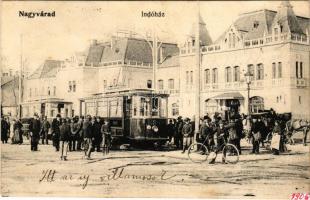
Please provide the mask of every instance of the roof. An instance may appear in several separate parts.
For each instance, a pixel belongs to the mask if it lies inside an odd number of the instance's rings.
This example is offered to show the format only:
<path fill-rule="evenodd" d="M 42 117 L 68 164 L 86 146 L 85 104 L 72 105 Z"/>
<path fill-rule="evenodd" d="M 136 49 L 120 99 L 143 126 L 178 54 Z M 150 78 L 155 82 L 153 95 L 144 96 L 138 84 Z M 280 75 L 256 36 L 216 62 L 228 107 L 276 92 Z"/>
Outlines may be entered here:
<path fill-rule="evenodd" d="M 124 61 L 125 63 L 129 61 L 134 61 L 146 63 L 152 63 L 152 50 L 150 45 L 152 45 L 152 41 L 146 41 L 145 39 L 129 38 L 120 38 L 112 37 L 110 42 L 99 43 L 95 43 L 90 46 L 85 64 L 88 66 L 92 65 L 97 67 L 99 63 L 118 61 Z M 176 44 L 168 43 L 162 43 L 161 46 L 162 47 L 163 59 L 171 55 L 175 54 L 179 52 L 179 50 Z M 158 61 L 160 59 L 158 56 Z"/>
<path fill-rule="evenodd" d="M 203 46 L 211 45 L 212 44 L 212 40 L 206 27 L 206 23 L 203 20 L 200 14 L 199 16 L 199 30 L 200 44 Z M 193 24 L 191 29 L 190 34 L 193 37 L 195 37 L 196 29 L 197 25 L 196 27 L 195 24 Z"/>
<path fill-rule="evenodd" d="M 18 96 L 19 78 L 17 77 L 12 77 L 14 78 L 4 84 L 1 85 L 1 94 L 2 92 L 1 99 L 1 105 L 4 107 L 13 107 L 17 106 L 19 101 Z M 1 79 L 3 78 L 2 76 Z"/>
<path fill-rule="evenodd" d="M 232 25 L 236 28 L 239 33 L 247 40 L 255 39 L 264 37 L 264 34 L 272 34 L 272 27 L 276 24 L 274 23 L 279 23 L 283 28 L 282 32 L 287 32 L 289 31 L 293 33 L 304 34 L 310 31 L 309 18 L 298 16 L 295 15 L 291 6 L 286 3 L 282 3 L 278 11 L 269 10 L 265 9 L 241 14 L 238 19 L 236 19 Z M 226 36 L 226 32 L 230 30 L 229 28 L 214 42 L 217 43 L 224 39 Z M 254 23 L 258 24 L 254 28 Z"/>
<path fill-rule="evenodd" d="M 33 74 L 29 76 L 28 80 L 29 79 L 44 78 L 55 77 L 57 73 L 58 69 L 62 68 L 61 67 L 61 61 L 57 60 L 45 60 L 44 64 L 35 70 Z"/>
<path fill-rule="evenodd" d="M 1 79 L 1 86 L 13 80 L 14 78 L 14 76 L 2 76 Z"/>
<path fill-rule="evenodd" d="M 244 99 L 244 98 L 241 93 L 237 92 L 232 92 L 228 93 L 223 93 L 215 96 L 210 99 L 237 99 L 241 100 Z"/>
<path fill-rule="evenodd" d="M 170 56 L 165 59 L 159 66 L 159 68 L 164 67 L 175 67 L 180 66 L 179 57 L 178 55 L 172 55 L 174 56 Z"/>

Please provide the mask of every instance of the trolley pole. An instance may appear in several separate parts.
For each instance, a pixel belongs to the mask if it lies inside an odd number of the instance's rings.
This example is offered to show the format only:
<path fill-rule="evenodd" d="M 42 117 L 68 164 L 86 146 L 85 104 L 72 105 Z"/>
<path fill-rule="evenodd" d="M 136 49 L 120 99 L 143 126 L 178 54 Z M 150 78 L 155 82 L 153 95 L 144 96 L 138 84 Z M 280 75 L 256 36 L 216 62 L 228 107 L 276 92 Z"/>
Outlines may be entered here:
<path fill-rule="evenodd" d="M 195 35 L 195 58 L 196 62 L 195 71 L 195 133 L 199 132 L 200 113 L 200 26 L 199 21 L 200 15 L 199 0 L 197 3 L 197 17 Z M 196 140 L 196 134 L 195 135 L 194 139 Z"/>

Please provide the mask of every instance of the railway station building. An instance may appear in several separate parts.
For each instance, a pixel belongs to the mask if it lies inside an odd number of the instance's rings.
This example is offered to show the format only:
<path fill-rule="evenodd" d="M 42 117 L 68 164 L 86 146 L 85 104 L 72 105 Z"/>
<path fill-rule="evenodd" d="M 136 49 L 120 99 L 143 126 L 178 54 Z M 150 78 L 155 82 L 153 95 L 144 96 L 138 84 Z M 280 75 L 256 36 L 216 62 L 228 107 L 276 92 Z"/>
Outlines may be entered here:
<path fill-rule="evenodd" d="M 111 37 L 110 41 L 93 41 L 85 52 L 78 53 L 66 61 L 46 60 L 38 70 L 25 81 L 23 96 L 23 116 L 29 116 L 36 112 L 49 117 L 55 117 L 58 112 L 63 116 L 83 115 L 87 114 L 98 115 L 98 106 L 95 102 L 83 101 L 93 95 L 120 89 L 151 89 L 155 83 L 157 92 L 169 94 L 168 105 L 168 118 L 174 118 L 178 116 L 193 118 L 195 111 L 195 106 L 199 104 L 201 117 L 207 113 L 211 116 L 216 112 L 228 115 L 232 110 L 247 114 L 249 110 L 255 112 L 272 108 L 278 113 L 292 112 L 294 118 L 310 119 L 310 88 L 309 84 L 310 72 L 309 64 L 310 56 L 309 36 L 310 30 L 309 18 L 295 15 L 293 8 L 287 0 L 280 3 L 277 11 L 264 9 L 242 14 L 227 29 L 224 33 L 213 41 L 209 35 L 207 26 L 201 17 L 199 22 L 200 62 L 200 71 L 196 74 L 195 47 L 195 38 L 193 33 L 181 46 L 171 43 L 162 43 L 158 51 L 156 75 L 156 82 L 153 83 L 152 55 L 151 42 L 145 39 L 140 39 L 129 35 L 122 37 Z M 200 102 L 195 102 L 195 81 L 198 77 L 200 81 Z M 247 78 L 246 73 L 252 75 Z"/>

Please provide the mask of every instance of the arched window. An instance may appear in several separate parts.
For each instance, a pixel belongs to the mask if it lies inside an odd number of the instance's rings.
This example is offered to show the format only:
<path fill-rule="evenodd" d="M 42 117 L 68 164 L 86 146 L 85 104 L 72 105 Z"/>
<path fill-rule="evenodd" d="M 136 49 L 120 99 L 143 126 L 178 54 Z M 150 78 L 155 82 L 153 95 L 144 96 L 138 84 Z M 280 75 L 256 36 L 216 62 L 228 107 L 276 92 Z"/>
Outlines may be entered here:
<path fill-rule="evenodd" d="M 212 83 L 217 83 L 218 81 L 218 69 L 217 68 L 213 68 L 212 71 Z"/>
<path fill-rule="evenodd" d="M 231 77 L 232 74 L 231 73 L 231 67 L 226 67 L 225 70 L 225 82 L 231 82 L 232 75 Z"/>
<path fill-rule="evenodd" d="M 272 78 L 275 79 L 276 77 L 276 63 L 272 63 Z"/>
<path fill-rule="evenodd" d="M 152 88 L 152 80 L 147 80 L 147 88 Z"/>
<path fill-rule="evenodd" d="M 173 91 L 174 87 L 174 79 L 169 79 L 168 82 L 168 89 L 172 89 Z"/>
<path fill-rule="evenodd" d="M 258 64 L 257 65 L 257 75 L 256 79 L 259 80 L 263 80 L 264 78 L 264 68 L 262 63 Z"/>
<path fill-rule="evenodd" d="M 209 84 L 210 82 L 210 70 L 209 69 L 205 69 L 204 72 L 204 76 L 205 84 Z"/>
<path fill-rule="evenodd" d="M 264 100 L 263 98 L 258 96 L 253 96 L 255 97 L 250 98 L 250 108 L 252 113 L 257 113 L 264 110 Z"/>
<path fill-rule="evenodd" d="M 158 89 L 163 89 L 164 88 L 164 84 L 163 80 L 158 80 Z"/>
<path fill-rule="evenodd" d="M 234 82 L 236 82 L 240 81 L 240 67 L 239 66 L 235 66 L 234 69 L 234 80 L 233 78 Z"/>

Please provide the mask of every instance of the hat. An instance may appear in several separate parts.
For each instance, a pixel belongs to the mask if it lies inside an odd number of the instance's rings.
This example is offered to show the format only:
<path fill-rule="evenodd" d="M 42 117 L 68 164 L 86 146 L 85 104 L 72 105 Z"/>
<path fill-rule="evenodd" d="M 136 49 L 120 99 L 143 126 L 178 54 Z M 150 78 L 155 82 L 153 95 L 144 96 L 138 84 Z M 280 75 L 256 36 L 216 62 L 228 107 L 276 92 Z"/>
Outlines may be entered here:
<path fill-rule="evenodd" d="M 188 118 L 186 118 L 183 120 L 187 122 L 191 120 L 187 117 Z"/>
<path fill-rule="evenodd" d="M 180 116 L 176 119 L 182 119 L 182 116 Z"/>
<path fill-rule="evenodd" d="M 61 117 L 61 115 L 59 114 L 57 114 L 56 117 Z"/>

